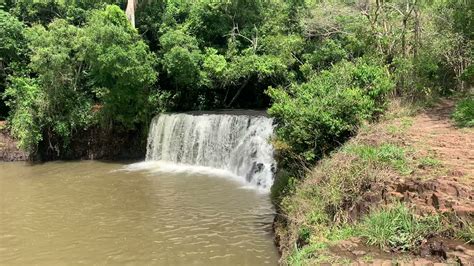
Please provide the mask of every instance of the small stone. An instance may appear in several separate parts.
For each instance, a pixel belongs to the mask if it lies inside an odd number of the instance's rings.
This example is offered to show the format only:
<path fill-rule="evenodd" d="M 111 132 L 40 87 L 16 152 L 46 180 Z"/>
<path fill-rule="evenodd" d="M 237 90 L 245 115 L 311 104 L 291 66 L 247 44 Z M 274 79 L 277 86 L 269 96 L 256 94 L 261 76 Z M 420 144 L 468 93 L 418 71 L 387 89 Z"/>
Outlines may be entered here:
<path fill-rule="evenodd" d="M 366 252 L 362 250 L 356 250 L 351 252 L 356 256 L 363 256 L 368 252 Z"/>

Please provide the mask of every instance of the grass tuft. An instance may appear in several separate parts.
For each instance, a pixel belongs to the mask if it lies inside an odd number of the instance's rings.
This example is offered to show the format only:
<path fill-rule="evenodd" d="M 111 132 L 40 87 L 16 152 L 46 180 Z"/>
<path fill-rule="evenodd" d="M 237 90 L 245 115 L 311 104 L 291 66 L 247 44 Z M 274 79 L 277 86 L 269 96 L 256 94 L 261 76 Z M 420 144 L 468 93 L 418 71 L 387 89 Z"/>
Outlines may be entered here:
<path fill-rule="evenodd" d="M 327 245 L 324 243 L 317 243 L 298 248 L 296 245 L 292 252 L 287 258 L 288 265 L 308 265 L 307 261 L 311 259 L 320 259 L 324 260 L 331 259 L 323 254 L 327 248 Z"/>
<path fill-rule="evenodd" d="M 422 240 L 430 235 L 440 231 L 442 227 L 439 216 L 434 216 L 420 217 L 415 215 L 409 208 L 400 203 L 393 206 L 384 208 L 373 212 L 366 217 L 358 227 L 358 235 L 365 239 L 369 245 L 374 245 L 384 249 L 389 249 L 401 251 L 415 250 L 418 245 Z"/>
<path fill-rule="evenodd" d="M 437 159 L 431 156 L 426 156 L 419 159 L 419 167 L 423 168 L 432 167 L 436 167 L 441 165 L 441 162 Z"/>
<path fill-rule="evenodd" d="M 458 238 L 466 242 L 466 244 L 474 244 L 474 224 L 466 221 L 464 221 L 463 226 L 458 232 L 457 230 L 457 238 Z"/>
<path fill-rule="evenodd" d="M 367 162 L 373 162 L 388 166 L 398 170 L 401 174 L 405 175 L 410 174 L 412 170 L 408 163 L 406 155 L 406 151 L 404 148 L 391 144 L 383 144 L 379 146 L 375 146 L 360 144 L 356 144 L 354 145 L 348 145 L 344 151 L 355 155 Z"/>

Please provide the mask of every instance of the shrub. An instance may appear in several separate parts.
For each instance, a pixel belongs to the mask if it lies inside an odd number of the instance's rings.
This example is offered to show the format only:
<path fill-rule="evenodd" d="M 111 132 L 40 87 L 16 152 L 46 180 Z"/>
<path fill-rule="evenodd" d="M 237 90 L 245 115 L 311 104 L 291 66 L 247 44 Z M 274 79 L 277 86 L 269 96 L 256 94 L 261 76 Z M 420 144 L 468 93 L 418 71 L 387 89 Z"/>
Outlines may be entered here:
<path fill-rule="evenodd" d="M 385 95 L 394 87 L 386 69 L 376 64 L 361 59 L 354 63 L 344 61 L 337 64 L 329 70 L 323 71 L 305 83 L 292 86 L 288 89 L 284 88 L 270 88 L 267 92 L 274 102 L 268 113 L 275 118 L 279 124 L 276 134 L 277 140 L 285 143 L 290 152 L 300 157 L 307 163 L 311 163 L 338 145 L 354 133 L 364 120 L 371 119 L 385 108 Z"/>
<path fill-rule="evenodd" d="M 455 121 L 456 125 L 460 127 L 474 127 L 474 97 L 472 96 L 458 102 L 455 108 L 455 110 L 452 116 Z"/>
<path fill-rule="evenodd" d="M 37 82 L 32 79 L 20 77 L 11 78 L 11 85 L 5 92 L 4 98 L 12 98 L 5 103 L 13 110 L 9 119 L 12 135 L 18 138 L 19 142 L 18 144 L 20 148 L 31 151 L 35 149 L 38 142 L 42 140 L 42 131 L 40 120 L 42 118 L 36 115 L 44 104 L 45 95 L 41 90 Z"/>

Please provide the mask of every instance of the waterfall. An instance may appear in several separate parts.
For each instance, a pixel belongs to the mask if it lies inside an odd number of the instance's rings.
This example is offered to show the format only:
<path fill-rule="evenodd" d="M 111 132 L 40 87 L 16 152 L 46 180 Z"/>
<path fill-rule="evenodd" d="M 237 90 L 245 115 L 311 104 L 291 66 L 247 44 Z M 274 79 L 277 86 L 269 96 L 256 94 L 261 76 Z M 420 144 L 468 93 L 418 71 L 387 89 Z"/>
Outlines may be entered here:
<path fill-rule="evenodd" d="M 162 114 L 153 118 L 149 132 L 146 157 L 146 161 L 165 161 L 180 164 L 211 167 L 228 171 L 249 183 L 262 189 L 268 190 L 273 182 L 273 174 L 276 169 L 276 163 L 273 157 L 273 146 L 268 142 L 273 132 L 273 119 L 264 116 L 246 115 L 212 114 L 205 114 L 197 115 L 180 113 L 182 114 Z"/>

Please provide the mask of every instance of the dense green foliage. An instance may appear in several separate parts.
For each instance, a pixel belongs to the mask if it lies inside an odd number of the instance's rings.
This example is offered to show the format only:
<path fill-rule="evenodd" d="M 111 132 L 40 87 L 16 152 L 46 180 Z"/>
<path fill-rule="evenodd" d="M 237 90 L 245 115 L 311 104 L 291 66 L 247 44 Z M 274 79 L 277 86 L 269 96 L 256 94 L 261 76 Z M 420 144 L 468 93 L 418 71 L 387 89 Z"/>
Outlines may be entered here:
<path fill-rule="evenodd" d="M 54 136 L 60 136 L 65 147 L 74 130 L 86 128 L 93 124 L 101 122 L 105 125 L 116 124 L 129 128 L 148 118 L 149 89 L 156 79 L 154 68 L 155 59 L 137 33 L 131 26 L 122 11 L 117 6 L 107 6 L 106 8 L 94 10 L 83 27 L 78 27 L 63 19 L 56 19 L 45 27 L 37 24 L 25 31 L 29 50 L 29 64 L 10 77 L 10 85 L 5 92 L 6 104 L 11 107 L 10 126 L 13 134 L 19 138 L 20 146 L 25 149 L 34 150 L 39 141 L 45 138 L 49 139 Z M 58 153 L 64 147 L 55 147 Z"/>
<path fill-rule="evenodd" d="M 268 90 L 268 94 L 274 102 L 268 112 L 277 118 L 280 126 L 277 132 L 276 147 L 281 150 L 284 158 L 304 164 L 313 162 L 337 146 L 356 131 L 363 121 L 372 119 L 383 111 L 388 94 L 414 99 L 418 99 L 438 94 L 444 95 L 459 91 L 469 90 L 472 85 L 472 55 L 474 51 L 471 30 L 465 28 L 473 23 L 471 11 L 467 11 L 473 4 L 451 1 L 444 2 L 436 1 L 429 4 L 407 1 L 348 3 L 324 1 L 313 5 L 308 5 L 309 11 L 300 13 L 301 33 L 305 38 L 305 46 L 300 56 L 299 73 L 302 77 L 302 82 L 294 82 Z M 459 16 L 465 16 L 465 20 L 461 20 Z"/>
<path fill-rule="evenodd" d="M 455 108 L 455 110 L 452 116 L 458 126 L 463 127 L 474 127 L 474 97 L 470 96 L 458 102 Z"/>
<path fill-rule="evenodd" d="M 474 83 L 474 1 L 442 0 L 425 1 L 403 0 L 352 0 L 276 0 L 266 1 L 232 0 L 221 1 L 139 0 L 135 11 L 136 28 L 132 27 L 124 12 L 127 0 L 6 0 L 0 8 L 0 119 L 8 119 L 8 127 L 21 148 L 34 152 L 41 146 L 61 158 L 76 133 L 89 128 L 135 130 L 147 127 L 152 115 L 165 111 L 205 110 L 227 108 L 247 108 L 266 109 L 278 124 L 273 142 L 279 161 L 279 170 L 271 195 L 285 218 L 285 234 L 292 246 L 287 248 L 288 263 L 299 264 L 309 260 L 317 264 L 329 242 L 355 236 L 361 237 L 371 244 L 384 248 L 410 250 L 431 231 L 438 231 L 436 218 L 418 218 L 403 206 L 378 210 L 354 226 L 347 226 L 353 219 L 350 209 L 356 208 L 364 193 L 373 185 L 393 177 L 387 173 L 406 176 L 413 172 L 414 163 L 407 158 L 407 149 L 394 144 L 352 143 L 346 145 L 331 158 L 321 159 L 353 135 L 368 121 L 375 120 L 384 112 L 390 97 L 399 97 L 414 101 L 440 95 L 469 95 Z M 474 106 L 472 97 L 458 102 L 453 118 L 459 126 L 474 126 Z M 435 167 L 439 162 L 429 156 L 416 163 L 424 167 Z M 472 226 L 462 233 L 464 238 L 472 236 Z M 403 124 L 391 129 L 394 133 L 405 130 Z M 318 161 L 318 167 L 309 173 L 304 171 Z"/>
<path fill-rule="evenodd" d="M 305 161 L 311 162 L 328 151 L 356 131 L 357 127 L 361 125 L 364 120 L 370 119 L 383 108 L 385 96 L 393 87 L 387 70 L 382 67 L 368 63 L 362 59 L 354 63 L 342 62 L 335 65 L 329 70 L 324 70 L 304 84 L 292 86 L 289 90 L 281 89 L 269 89 L 269 95 L 273 98 L 274 103 L 268 112 L 277 118 L 281 126 L 277 132 L 277 136 L 284 141 L 294 153 L 303 155 Z"/>
<path fill-rule="evenodd" d="M 304 163 L 312 163 L 354 133 L 363 121 L 376 118 L 383 110 L 388 94 L 416 98 L 468 90 L 474 80 L 472 31 L 473 19 L 471 1 L 434 1 L 426 2 L 401 0 L 389 1 L 316 1 L 291 0 L 255 1 L 165 1 L 161 0 L 139 1 L 136 10 L 136 30 L 127 21 L 123 11 L 128 1 L 118 0 L 91 1 L 87 0 L 9 0 L 4 3 L 0 16 L 0 91 L 9 108 L 0 105 L 0 117 L 9 117 L 11 130 L 20 140 L 22 147 L 33 150 L 39 142 L 53 136 L 63 138 L 65 146 L 74 131 L 92 126 L 118 126 L 129 129 L 146 125 L 150 115 L 166 110 L 174 111 L 223 108 L 270 108 L 270 113 L 279 123 L 276 146 Z"/>
<path fill-rule="evenodd" d="M 7 77 L 15 71 L 19 67 L 19 64 L 24 62 L 26 50 L 26 42 L 24 34 L 25 27 L 23 23 L 9 13 L 0 10 L 0 94 L 4 92 L 7 85 L 6 81 Z M 0 118 L 6 117 L 8 111 L 3 101 L 0 101 Z"/>

